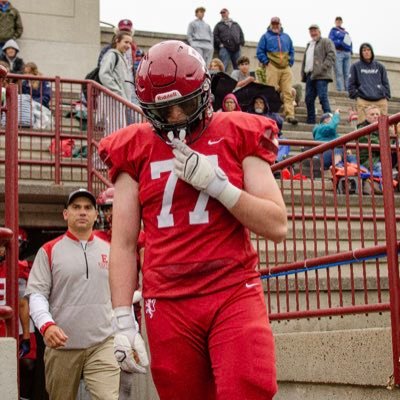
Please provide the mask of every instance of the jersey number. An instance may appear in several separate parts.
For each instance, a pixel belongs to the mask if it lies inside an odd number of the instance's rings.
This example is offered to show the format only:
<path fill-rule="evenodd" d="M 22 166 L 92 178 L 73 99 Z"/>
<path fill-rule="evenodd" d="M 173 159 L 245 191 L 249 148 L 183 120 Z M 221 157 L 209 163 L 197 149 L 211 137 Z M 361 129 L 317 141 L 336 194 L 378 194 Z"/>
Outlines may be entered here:
<path fill-rule="evenodd" d="M 173 159 L 168 160 L 153 162 L 150 164 L 151 172 L 151 179 L 159 179 L 162 173 L 170 172 L 167 180 L 163 195 L 161 210 L 160 214 L 157 216 L 159 228 L 170 227 L 174 226 L 174 220 L 172 212 L 171 214 L 172 201 L 178 178 L 173 172 Z M 203 192 L 199 192 L 199 196 L 193 210 L 189 212 L 189 224 L 204 224 L 209 222 L 209 213 L 206 208 L 209 197 L 209 195 Z M 218 166 L 218 160 L 216 155 L 206 156 L 214 166 Z"/>

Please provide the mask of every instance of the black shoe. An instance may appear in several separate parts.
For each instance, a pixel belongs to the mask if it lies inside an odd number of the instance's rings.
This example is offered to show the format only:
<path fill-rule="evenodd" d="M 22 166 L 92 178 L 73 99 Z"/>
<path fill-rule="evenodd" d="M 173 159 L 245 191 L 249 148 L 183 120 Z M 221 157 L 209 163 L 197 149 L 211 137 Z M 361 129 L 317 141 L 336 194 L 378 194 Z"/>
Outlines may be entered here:
<path fill-rule="evenodd" d="M 287 122 L 293 125 L 297 125 L 298 123 L 298 121 L 293 117 L 289 117 L 286 119 L 286 123 Z"/>
<path fill-rule="evenodd" d="M 311 179 L 317 178 L 321 178 L 321 162 L 319 157 L 315 156 L 311 159 L 307 159 L 303 161 L 302 169 L 302 173 L 303 175 L 308 177 Z"/>

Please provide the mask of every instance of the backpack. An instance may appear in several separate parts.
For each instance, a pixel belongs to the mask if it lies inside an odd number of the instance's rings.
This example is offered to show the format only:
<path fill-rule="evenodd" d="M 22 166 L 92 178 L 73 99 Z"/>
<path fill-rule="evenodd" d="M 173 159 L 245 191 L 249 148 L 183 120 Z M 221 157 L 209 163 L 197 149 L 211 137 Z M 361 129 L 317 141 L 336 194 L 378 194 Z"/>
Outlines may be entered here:
<path fill-rule="evenodd" d="M 96 82 L 102 85 L 102 83 L 99 76 L 100 68 L 100 66 L 98 66 L 95 68 L 86 75 L 85 78 L 87 80 L 91 80 Z M 86 100 L 87 98 L 87 84 L 84 84 L 82 87 L 82 91 L 85 98 Z M 114 66 L 114 71 L 118 63 L 119 58 L 117 54 L 116 55 L 116 62 Z"/>

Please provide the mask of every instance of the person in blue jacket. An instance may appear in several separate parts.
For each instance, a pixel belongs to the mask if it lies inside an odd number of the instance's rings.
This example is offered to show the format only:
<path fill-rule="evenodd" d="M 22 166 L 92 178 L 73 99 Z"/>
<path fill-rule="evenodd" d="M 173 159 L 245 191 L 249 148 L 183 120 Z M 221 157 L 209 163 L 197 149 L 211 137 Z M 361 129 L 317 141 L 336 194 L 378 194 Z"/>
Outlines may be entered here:
<path fill-rule="evenodd" d="M 326 142 L 331 141 L 339 137 L 337 131 L 337 127 L 340 121 L 340 111 L 341 110 L 337 109 L 334 114 L 328 113 L 323 114 L 320 119 L 320 123 L 315 126 L 313 130 L 313 139 L 316 141 L 321 141 Z M 328 150 L 323 153 L 324 169 L 328 169 L 332 164 L 332 150 Z M 343 157 L 343 153 L 342 149 L 334 149 L 334 165 L 341 161 Z"/>
<path fill-rule="evenodd" d="M 329 39 L 331 39 L 335 46 L 336 52 L 335 70 L 336 82 L 336 87 L 337 91 L 343 91 L 348 90 L 348 79 L 350 70 L 351 60 L 351 56 L 353 52 L 352 47 L 352 42 L 351 38 L 349 34 L 342 26 L 343 21 L 342 17 L 338 16 L 335 20 L 335 26 L 331 30 L 329 34 Z"/>
<path fill-rule="evenodd" d="M 385 66 L 379 62 L 375 60 L 373 48 L 369 43 L 363 43 L 360 47 L 360 61 L 351 65 L 348 86 L 349 97 L 356 100 L 357 111 L 358 115 L 358 122 L 361 123 L 366 119 L 365 111 L 368 106 L 375 105 L 380 109 L 382 115 L 388 115 L 388 100 L 391 96 L 390 90 L 390 86 Z"/>
<path fill-rule="evenodd" d="M 292 93 L 292 81 L 293 77 L 291 68 L 294 63 L 294 49 L 292 41 L 289 35 L 283 31 L 280 18 L 272 17 L 266 33 L 261 37 L 258 44 L 256 53 L 259 61 L 264 67 L 266 72 L 266 84 L 275 87 L 276 90 L 281 92 L 283 99 L 285 117 L 286 121 L 294 125 L 298 122 L 295 117 Z"/>

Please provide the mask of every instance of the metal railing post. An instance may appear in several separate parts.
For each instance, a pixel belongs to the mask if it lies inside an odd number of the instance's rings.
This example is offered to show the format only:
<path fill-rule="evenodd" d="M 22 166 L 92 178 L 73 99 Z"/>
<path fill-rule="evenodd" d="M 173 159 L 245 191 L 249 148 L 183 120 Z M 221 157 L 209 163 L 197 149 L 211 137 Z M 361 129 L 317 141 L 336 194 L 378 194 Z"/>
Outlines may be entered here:
<path fill-rule="evenodd" d="M 61 180 L 61 120 L 62 116 L 61 111 L 61 81 L 59 76 L 56 76 L 55 79 L 55 139 L 54 137 L 55 143 L 55 167 L 54 176 L 55 184 L 60 184 Z"/>
<path fill-rule="evenodd" d="M 87 96 L 88 94 L 87 103 L 87 181 L 88 179 L 87 186 L 89 191 L 93 192 L 93 164 L 92 160 L 93 150 L 93 142 L 94 134 L 93 136 L 94 122 L 93 120 L 94 116 L 94 104 L 93 97 L 94 89 L 92 83 L 87 83 Z"/>
<path fill-rule="evenodd" d="M 387 248 L 387 258 L 389 283 L 390 305 L 392 340 L 394 384 L 400 385 L 400 323 L 400 286 L 397 243 L 396 220 L 394 194 L 390 143 L 389 126 L 389 120 L 387 116 L 380 116 L 378 125 L 379 129 L 380 152 L 380 156 L 382 168 L 382 175 L 383 195 L 385 222 L 385 229 Z"/>
<path fill-rule="evenodd" d="M 18 289 L 18 271 L 17 267 L 18 263 L 18 214 L 19 210 L 18 193 L 18 90 L 16 84 L 11 84 L 7 87 L 6 94 L 7 113 L 6 122 L 5 136 L 7 155 L 7 161 L 5 165 L 5 226 L 13 231 L 14 234 L 6 253 L 6 263 L 7 267 L 6 278 L 6 304 L 10 306 L 13 310 L 13 314 L 12 318 L 6 321 L 9 336 L 13 337 L 18 341 L 19 330 L 18 329 L 18 312 L 19 308 Z"/>

